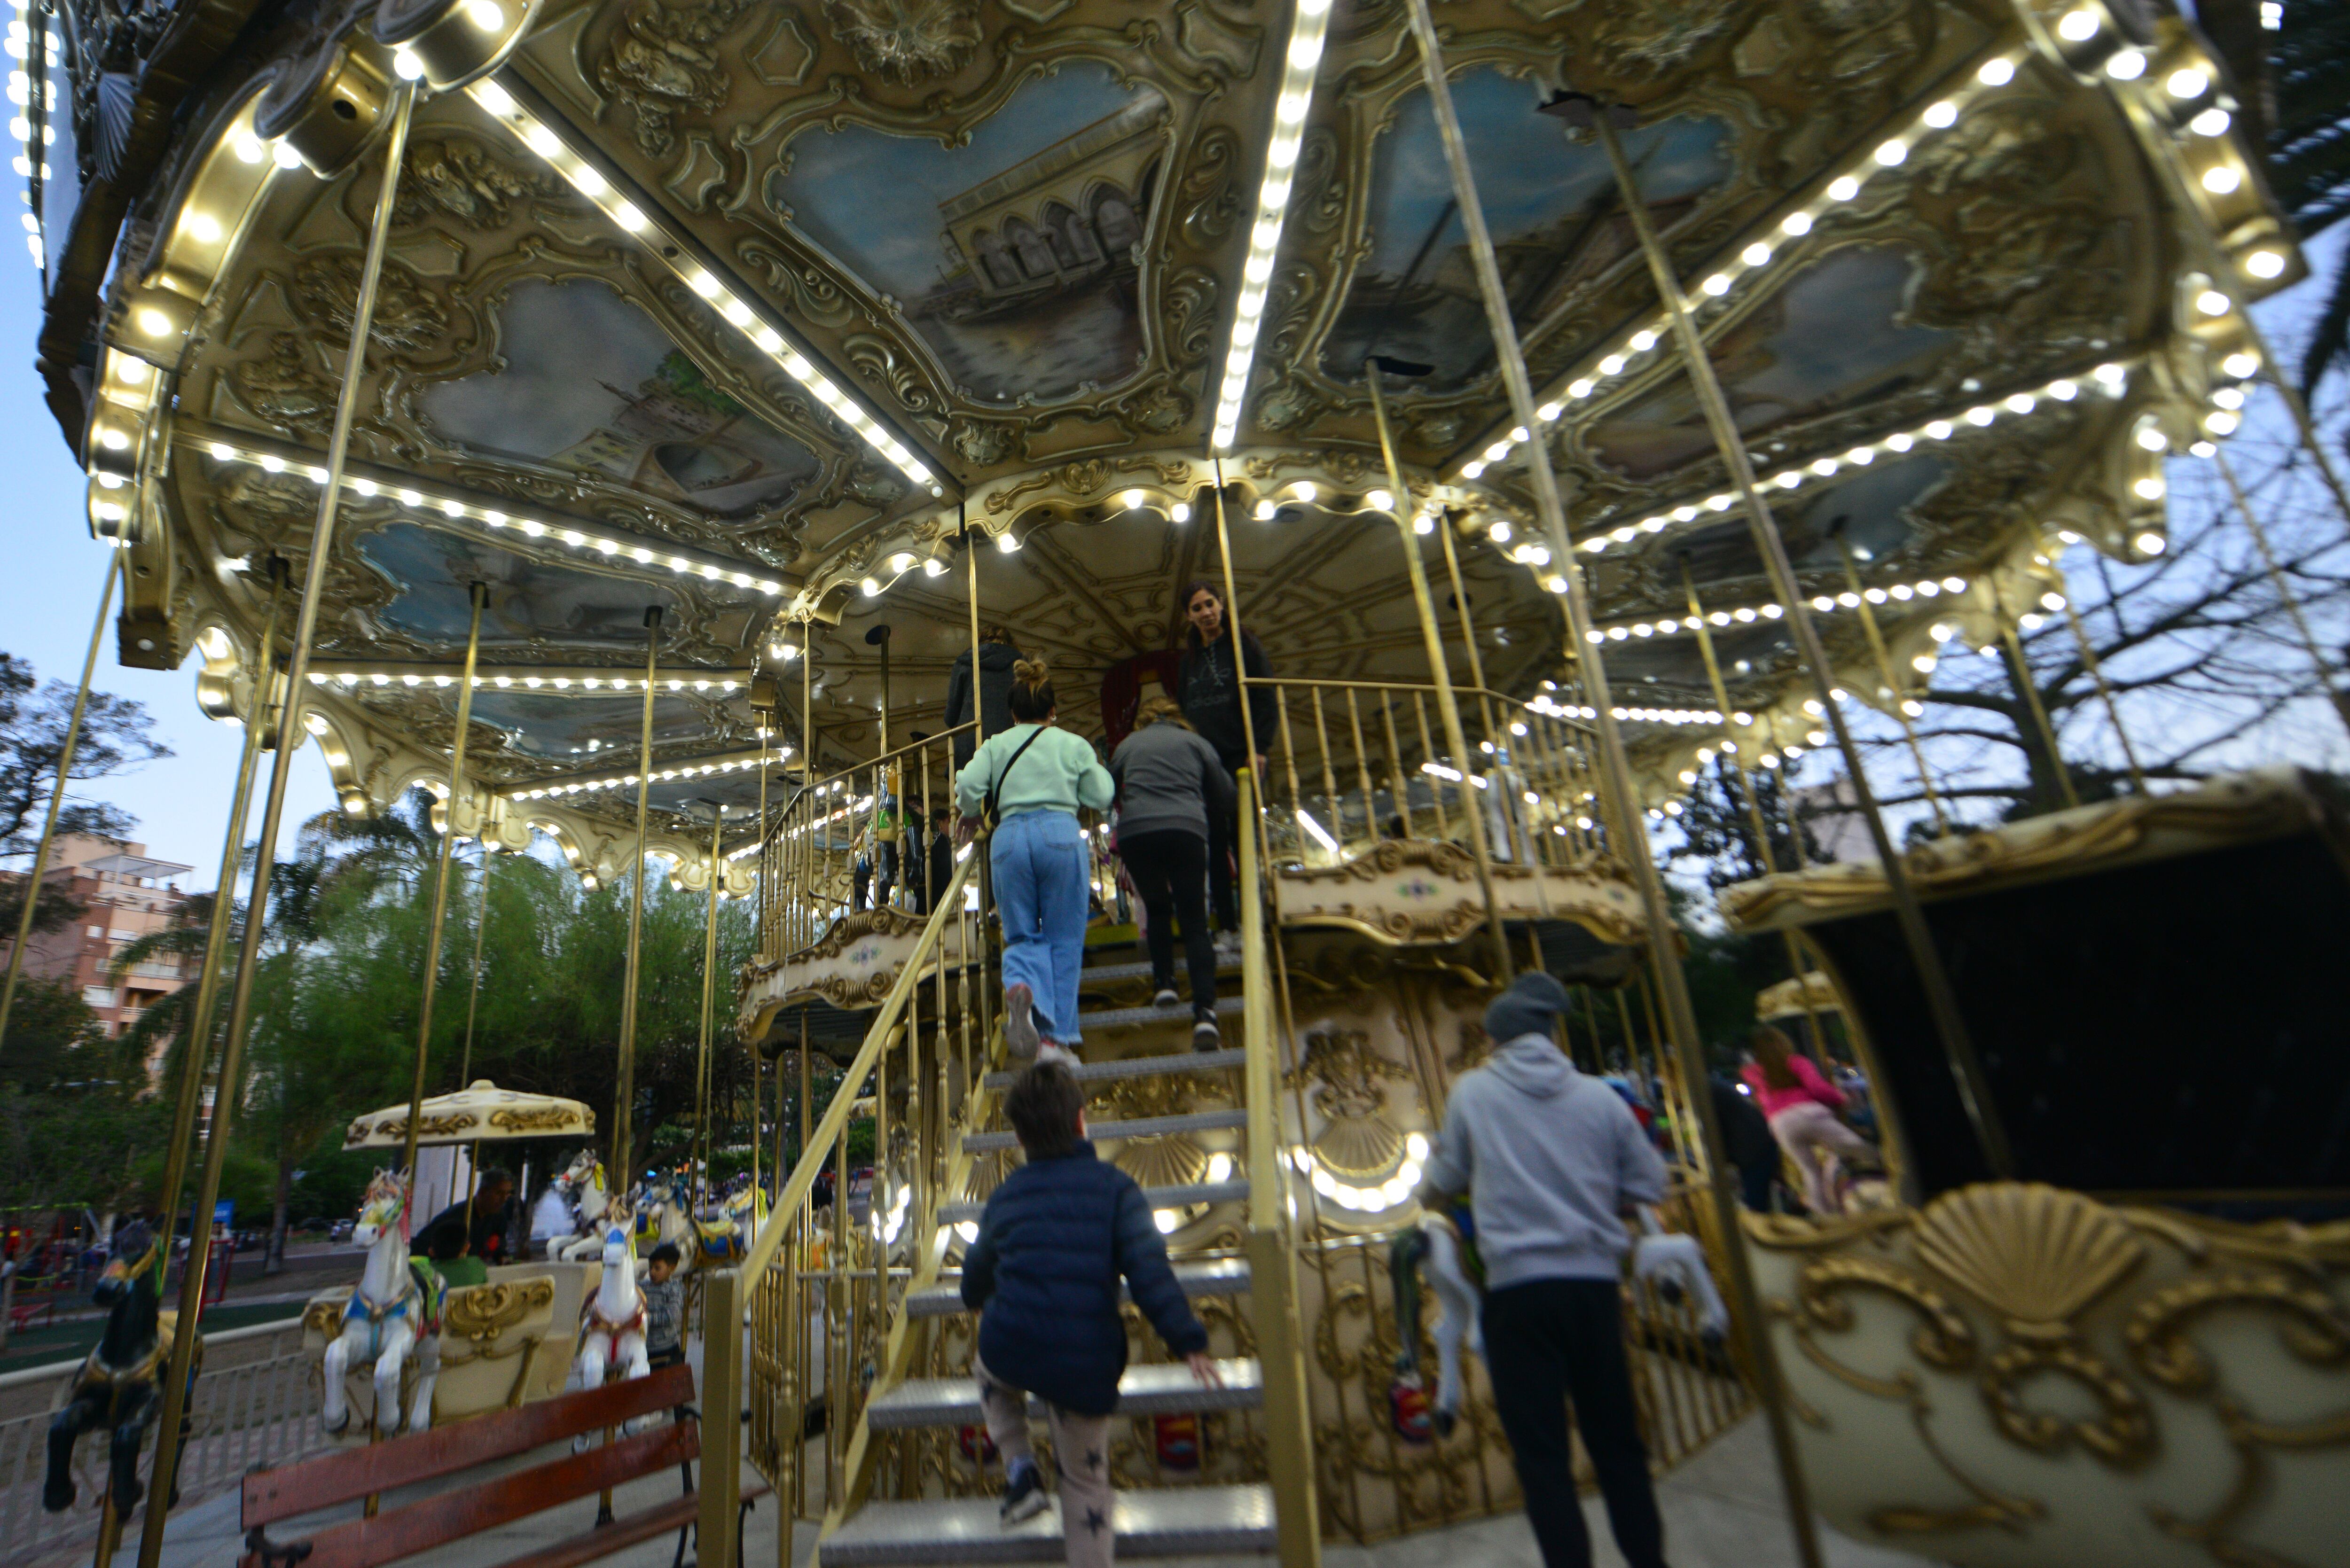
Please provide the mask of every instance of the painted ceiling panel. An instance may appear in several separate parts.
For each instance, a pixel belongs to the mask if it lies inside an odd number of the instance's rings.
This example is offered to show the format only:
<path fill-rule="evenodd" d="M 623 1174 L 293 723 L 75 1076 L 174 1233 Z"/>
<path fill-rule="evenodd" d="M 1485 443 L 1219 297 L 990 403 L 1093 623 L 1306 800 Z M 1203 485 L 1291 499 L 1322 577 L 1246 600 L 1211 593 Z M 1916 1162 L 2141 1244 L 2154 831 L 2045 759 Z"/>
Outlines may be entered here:
<path fill-rule="evenodd" d="M 1908 309 L 1922 268 L 1906 247 L 1871 246 L 1842 249 L 1806 268 L 1710 345 L 1710 354 L 1741 431 L 1750 438 L 1893 393 L 1923 378 L 1959 340 L 1955 333 L 1911 324 Z M 1601 422 L 1589 440 L 1599 461 L 1634 479 L 1649 479 L 1714 450 L 1686 378 L 1675 374 L 1646 396 Z"/>
<path fill-rule="evenodd" d="M 672 619 L 678 612 L 676 597 L 659 586 L 536 562 L 466 537 L 400 522 L 361 537 L 357 545 L 361 556 L 397 587 L 397 595 L 374 613 L 387 628 L 421 641 L 464 646 L 469 626 L 468 585 L 478 580 L 490 587 L 483 622 L 482 647 L 486 651 L 598 653 L 644 648 L 646 608 L 658 605 Z"/>
<path fill-rule="evenodd" d="M 956 147 L 855 125 L 806 130 L 767 181 L 766 202 L 858 274 L 869 286 L 901 302 L 908 320 L 970 397 L 996 400 L 1063 398 L 1087 385 L 1107 388 L 1131 378 L 1145 361 L 1136 286 L 1138 250 L 1157 178 L 1168 103 L 1154 88 L 1119 86 L 1103 67 L 1076 63 L 1027 84 Z"/>
<path fill-rule="evenodd" d="M 1404 99 L 1376 155 L 1365 237 L 1369 249 L 1320 353 L 1324 375 L 1357 382 L 1364 358 L 1375 353 L 1432 365 L 1432 373 L 1413 385 L 1427 392 L 1454 389 L 1493 369 L 1491 340 L 1428 96 L 1420 89 Z M 1564 121 L 1537 112 L 1544 91 L 1538 83 L 1484 68 L 1469 73 L 1453 85 L 1453 96 L 1514 318 L 1524 334 L 1571 288 L 1631 248 L 1634 242 L 1601 147 L 1570 140 Z M 1722 184 L 1731 170 L 1729 127 L 1718 119 L 1682 114 L 1630 133 L 1624 140 L 1645 198 L 1660 224 L 1669 224 L 1696 197 Z"/>
<path fill-rule="evenodd" d="M 535 758 L 558 759 L 567 764 L 606 767 L 631 765 L 639 748 L 643 705 L 639 696 L 587 698 L 484 690 L 475 694 L 472 712 L 473 721 L 500 730 L 512 751 Z M 653 738 L 656 755 L 682 742 L 710 738 L 713 728 L 708 706 L 681 696 L 655 696 Z M 451 693 L 445 702 L 453 714 L 455 699 Z"/>
<path fill-rule="evenodd" d="M 1930 535 L 1912 510 L 1932 494 L 1947 477 L 1948 466 L 1938 457 L 1914 455 L 1847 471 L 1833 483 L 1774 500 L 1772 508 L 1793 563 L 1799 572 L 1840 572 L 1842 558 L 1833 541 L 1840 531 L 1864 560 L 1896 556 L 1906 546 Z M 1692 573 L 1701 584 L 1735 582 L 1754 585 L 1753 603 L 1767 596 L 1765 571 L 1746 520 L 1734 510 L 1717 524 L 1672 537 L 1651 547 L 1656 566 L 1678 582 L 1680 558 L 1686 552 Z"/>
<path fill-rule="evenodd" d="M 473 452 L 524 459 L 612 478 L 665 502 L 685 504 L 713 519 L 743 519 L 784 506 L 819 470 L 818 459 L 804 444 L 764 423 L 709 382 L 695 361 L 641 309 L 600 282 L 518 283 L 497 311 L 500 357 L 492 369 L 428 387 L 417 400 L 432 432 Z"/>

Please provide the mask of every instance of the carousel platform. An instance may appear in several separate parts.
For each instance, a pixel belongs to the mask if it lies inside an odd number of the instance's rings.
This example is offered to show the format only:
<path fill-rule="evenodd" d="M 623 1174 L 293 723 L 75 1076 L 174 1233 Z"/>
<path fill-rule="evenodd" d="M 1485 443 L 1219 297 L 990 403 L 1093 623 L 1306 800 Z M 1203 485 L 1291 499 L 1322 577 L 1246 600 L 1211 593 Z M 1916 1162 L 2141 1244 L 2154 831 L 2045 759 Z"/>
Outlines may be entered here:
<path fill-rule="evenodd" d="M 1794 1568 L 1796 1560 L 1762 1423 L 1751 1416 L 1657 1482 L 1674 1568 Z M 1486 1568 L 1540 1568 L 1541 1560 L 1523 1515 L 1510 1514 L 1399 1538 L 1366 1548 L 1326 1539 L 1325 1568 L 1428 1568 L 1467 1562 Z M 233 1568 L 242 1550 L 237 1494 L 231 1490 L 173 1517 L 166 1540 L 162 1568 Z M 433 1552 L 433 1568 L 486 1568 L 574 1533 L 593 1504 L 583 1501 Z M 1829 1568 L 1916 1568 L 1931 1561 L 1855 1542 L 1822 1524 L 1823 1550 Z M 742 1562 L 775 1563 L 777 1518 L 772 1499 L 763 1498 L 747 1519 Z M 1152 1552 L 1147 1541 L 1120 1540 L 1121 1558 L 1151 1557 L 1196 1568 L 1263 1568 L 1269 1556 L 1170 1557 Z M 676 1477 L 664 1475 L 634 1482 L 616 1492 L 615 1510 L 623 1514 L 660 1502 L 679 1486 Z M 675 1554 L 675 1538 L 665 1536 L 606 1558 L 618 1568 L 668 1568 Z M 1624 1568 L 1608 1536 L 1603 1507 L 1595 1492 L 1584 1503 L 1594 1542 L 1596 1568 Z M 795 1527 L 789 1563 L 808 1563 L 816 1543 L 817 1526 L 804 1521 Z M 116 1557 L 117 1568 L 136 1563 L 135 1534 Z M 506 1463 L 516 1469 L 547 1457 L 527 1454 Z M 56 1563 L 86 1561 L 86 1549 Z M 759 1480 L 744 1466 L 746 1490 Z M 393 1493 L 386 1505 L 411 1500 Z"/>

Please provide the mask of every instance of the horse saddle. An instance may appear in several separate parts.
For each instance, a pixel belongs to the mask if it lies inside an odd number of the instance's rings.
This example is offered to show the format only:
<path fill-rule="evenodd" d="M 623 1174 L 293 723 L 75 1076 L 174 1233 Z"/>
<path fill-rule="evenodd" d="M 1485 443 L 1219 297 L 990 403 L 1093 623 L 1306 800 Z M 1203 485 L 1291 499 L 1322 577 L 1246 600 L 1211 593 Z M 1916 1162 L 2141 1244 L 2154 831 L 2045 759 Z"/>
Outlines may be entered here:
<path fill-rule="evenodd" d="M 713 1223 L 696 1220 L 693 1223 L 699 1250 L 704 1259 L 722 1261 L 737 1261 L 745 1251 L 740 1231 L 732 1224 L 722 1221 Z"/>

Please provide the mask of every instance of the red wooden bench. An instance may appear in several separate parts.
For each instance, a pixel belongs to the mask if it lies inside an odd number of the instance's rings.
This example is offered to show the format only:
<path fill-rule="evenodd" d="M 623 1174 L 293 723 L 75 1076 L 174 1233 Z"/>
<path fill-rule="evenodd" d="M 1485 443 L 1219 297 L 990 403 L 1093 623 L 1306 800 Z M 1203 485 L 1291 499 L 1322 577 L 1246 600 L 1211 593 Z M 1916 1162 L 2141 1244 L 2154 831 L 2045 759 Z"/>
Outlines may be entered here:
<path fill-rule="evenodd" d="M 581 1532 L 504 1562 L 500 1568 L 573 1568 L 674 1530 L 679 1532 L 678 1563 L 700 1507 L 690 1468 L 701 1452 L 691 1367 L 679 1364 L 642 1378 L 615 1382 L 444 1428 L 248 1475 L 244 1481 L 241 1522 L 247 1533 L 239 1568 L 375 1568 L 677 1466 L 684 1472 L 681 1497 Z M 574 1454 L 418 1499 L 374 1516 L 326 1524 L 302 1542 L 271 1542 L 265 1527 L 288 1519 L 518 1456 L 541 1447 L 674 1409 L 678 1418 Z M 750 1487 L 743 1492 L 744 1512 L 764 1487 Z"/>

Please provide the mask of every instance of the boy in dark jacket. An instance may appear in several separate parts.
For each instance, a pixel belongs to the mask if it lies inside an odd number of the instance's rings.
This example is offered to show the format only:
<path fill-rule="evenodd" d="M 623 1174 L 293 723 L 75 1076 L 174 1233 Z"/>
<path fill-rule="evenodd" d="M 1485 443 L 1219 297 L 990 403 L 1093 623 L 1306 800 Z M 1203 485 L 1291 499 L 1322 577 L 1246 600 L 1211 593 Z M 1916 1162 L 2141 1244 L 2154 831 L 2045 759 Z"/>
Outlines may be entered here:
<path fill-rule="evenodd" d="M 965 1306 L 983 1312 L 974 1365 L 990 1438 L 1005 1460 L 1007 1485 L 1000 1517 L 1009 1526 L 1042 1511 L 1047 1501 L 1029 1437 L 1026 1398 L 1031 1392 L 1045 1400 L 1059 1468 L 1066 1555 L 1071 1568 L 1107 1568 L 1114 1557 L 1113 1492 L 1107 1473 L 1107 1429 L 1127 1358 L 1127 1336 L 1120 1316 L 1119 1281 L 1172 1352 L 1182 1357 L 1204 1387 L 1220 1385 L 1204 1329 L 1188 1305 L 1142 1190 L 1131 1178 L 1097 1157 L 1085 1135 L 1083 1091 L 1066 1065 L 1047 1061 L 1024 1071 L 1008 1092 L 1005 1109 L 1027 1159 L 989 1198 L 977 1239 L 966 1253 L 961 1289 Z"/>

